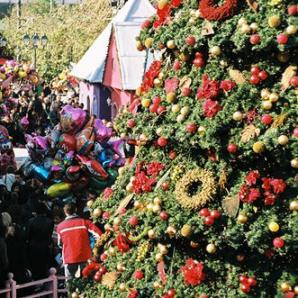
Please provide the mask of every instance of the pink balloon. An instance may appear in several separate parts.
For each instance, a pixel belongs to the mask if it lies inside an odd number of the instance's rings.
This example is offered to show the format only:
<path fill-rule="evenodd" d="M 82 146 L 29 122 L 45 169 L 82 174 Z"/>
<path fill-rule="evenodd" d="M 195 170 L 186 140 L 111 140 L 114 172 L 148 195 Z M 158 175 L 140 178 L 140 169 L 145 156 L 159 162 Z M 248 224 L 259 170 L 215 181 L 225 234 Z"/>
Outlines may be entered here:
<path fill-rule="evenodd" d="M 74 108 L 70 105 L 67 105 L 62 109 L 61 113 L 60 124 L 63 132 L 70 133 L 75 133 L 79 131 L 83 126 L 86 120 L 86 112 L 83 110 L 78 108 Z"/>

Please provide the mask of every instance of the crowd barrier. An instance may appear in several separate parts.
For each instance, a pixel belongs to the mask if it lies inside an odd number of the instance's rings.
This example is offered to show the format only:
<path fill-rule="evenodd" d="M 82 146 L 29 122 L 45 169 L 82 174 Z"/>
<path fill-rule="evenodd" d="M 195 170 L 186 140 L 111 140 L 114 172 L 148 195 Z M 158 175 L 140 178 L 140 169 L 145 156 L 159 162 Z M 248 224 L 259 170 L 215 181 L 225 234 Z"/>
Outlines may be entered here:
<path fill-rule="evenodd" d="M 55 268 L 50 268 L 50 274 L 48 278 L 23 284 L 17 284 L 13 277 L 14 277 L 12 273 L 9 273 L 8 278 L 9 278 L 6 284 L 6 289 L 0 289 L 0 297 L 11 298 L 30 298 L 47 297 L 58 298 L 62 295 L 66 295 L 67 291 L 65 288 L 65 276 L 57 276 L 57 272 Z M 32 294 L 26 296 L 18 295 L 18 291 L 24 289 L 32 288 L 35 287 L 39 287 L 44 290 L 41 290 L 37 293 Z M 63 283 L 63 288 L 60 287 L 60 282 Z"/>

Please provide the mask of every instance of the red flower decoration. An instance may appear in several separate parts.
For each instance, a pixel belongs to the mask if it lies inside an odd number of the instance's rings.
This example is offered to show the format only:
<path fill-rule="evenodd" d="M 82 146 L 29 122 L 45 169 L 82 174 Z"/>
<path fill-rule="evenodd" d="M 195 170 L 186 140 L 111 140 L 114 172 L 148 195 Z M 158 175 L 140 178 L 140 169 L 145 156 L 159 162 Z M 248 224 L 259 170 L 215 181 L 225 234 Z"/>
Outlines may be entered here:
<path fill-rule="evenodd" d="M 186 265 L 182 267 L 181 268 L 182 274 L 183 272 L 184 280 L 185 284 L 188 285 L 196 286 L 200 284 L 205 278 L 205 275 L 203 271 L 204 267 L 202 263 L 200 263 L 197 261 L 190 258 L 186 260 Z"/>
<path fill-rule="evenodd" d="M 251 188 L 247 197 L 247 198 L 246 202 L 249 203 L 251 203 L 255 201 L 259 198 L 260 198 L 260 190 L 257 188 Z"/>
<path fill-rule="evenodd" d="M 160 71 L 161 67 L 161 62 L 159 61 L 154 61 L 151 65 L 147 72 L 145 74 L 143 82 L 141 86 L 141 91 L 143 92 L 147 92 L 152 88 L 154 84 L 154 80 L 158 75 Z"/>
<path fill-rule="evenodd" d="M 134 289 L 132 289 L 127 297 L 128 298 L 137 298 L 138 296 L 138 291 Z"/>
<path fill-rule="evenodd" d="M 131 242 L 126 236 L 119 234 L 118 235 L 115 239 L 113 243 L 117 247 L 120 252 L 124 253 L 128 251 L 129 251 Z"/>
<path fill-rule="evenodd" d="M 254 185 L 256 184 L 258 179 L 260 178 L 260 174 L 259 171 L 255 170 L 254 171 L 250 171 L 246 177 L 246 184 L 250 186 Z"/>
<path fill-rule="evenodd" d="M 281 179 L 271 179 L 270 183 L 271 187 L 272 185 L 273 191 L 275 194 L 279 194 L 285 191 L 286 187 L 286 183 Z"/>
<path fill-rule="evenodd" d="M 110 187 L 106 188 L 105 189 L 103 193 L 103 196 L 104 200 L 107 200 L 112 196 L 113 192 L 112 188 L 108 188 Z"/>
<path fill-rule="evenodd" d="M 199 9 L 202 17 L 208 20 L 213 21 L 225 19 L 233 15 L 233 14 L 236 9 L 238 4 L 238 0 L 225 0 L 225 1 L 222 5 L 218 6 L 214 5 L 214 0 L 201 0 L 199 4 Z"/>
<path fill-rule="evenodd" d="M 207 99 L 204 104 L 203 107 L 204 115 L 209 118 L 211 118 L 215 116 L 222 108 L 218 102 L 219 101 L 210 100 L 212 99 Z"/>
<path fill-rule="evenodd" d="M 146 166 L 147 174 L 150 176 L 157 177 L 161 170 L 162 171 L 165 167 L 165 165 L 161 163 L 157 162 L 154 162 L 150 163 Z"/>
<path fill-rule="evenodd" d="M 252 109 L 254 110 L 251 110 L 246 113 L 247 123 L 249 123 L 249 124 L 253 122 L 254 122 L 255 119 L 258 115 L 257 111 L 255 110 L 257 109 Z"/>
<path fill-rule="evenodd" d="M 198 88 L 197 95 L 198 99 L 202 99 L 204 98 L 209 99 L 217 97 L 219 93 L 219 84 L 217 81 L 211 80 L 209 79 L 207 74 L 204 74 L 202 77 L 202 83 L 200 87 Z"/>
<path fill-rule="evenodd" d="M 84 278 L 88 278 L 101 268 L 101 264 L 94 262 L 93 262 L 89 264 L 82 270 L 82 275 Z"/>
<path fill-rule="evenodd" d="M 147 176 L 146 176 L 145 172 L 142 171 L 135 176 L 135 180 L 132 182 L 133 186 L 133 189 L 135 193 L 149 192 L 152 191 L 152 187 L 156 182 L 156 180 Z"/>
<path fill-rule="evenodd" d="M 272 180 L 269 178 L 262 178 L 262 183 L 263 181 L 262 188 L 266 191 L 270 191 L 271 187 L 270 181 Z"/>
<path fill-rule="evenodd" d="M 167 79 L 165 82 L 165 88 L 164 86 L 166 93 L 175 92 L 177 89 L 179 85 L 179 79 L 175 77 L 173 78 Z"/>
<path fill-rule="evenodd" d="M 220 88 L 227 92 L 231 90 L 236 86 L 235 82 L 234 82 L 230 80 L 225 80 L 220 83 Z"/>
<path fill-rule="evenodd" d="M 182 0 L 172 0 L 172 7 L 176 7 L 175 8 L 180 6 L 182 2 Z"/>

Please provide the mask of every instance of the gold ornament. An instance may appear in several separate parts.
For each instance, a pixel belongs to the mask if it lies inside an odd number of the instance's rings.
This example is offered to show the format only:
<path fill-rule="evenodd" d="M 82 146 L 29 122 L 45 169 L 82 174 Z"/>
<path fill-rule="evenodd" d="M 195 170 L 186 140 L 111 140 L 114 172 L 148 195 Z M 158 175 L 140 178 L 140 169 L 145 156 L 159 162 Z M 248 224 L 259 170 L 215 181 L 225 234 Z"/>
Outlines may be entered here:
<path fill-rule="evenodd" d="M 171 226 L 168 226 L 166 230 L 166 233 L 169 234 L 170 237 L 174 237 L 175 236 L 177 232 L 175 228 Z"/>
<path fill-rule="evenodd" d="M 143 45 L 141 41 L 139 40 L 137 40 L 136 43 L 136 47 L 139 51 L 143 50 Z"/>
<path fill-rule="evenodd" d="M 286 32 L 288 35 L 292 35 L 296 34 L 297 30 L 297 26 L 293 25 L 291 25 L 286 28 Z"/>
<path fill-rule="evenodd" d="M 199 247 L 199 243 L 192 241 L 191 240 L 190 245 L 192 248 L 198 248 Z"/>
<path fill-rule="evenodd" d="M 121 283 L 119 286 L 119 290 L 122 292 L 126 291 L 126 287 L 125 283 Z"/>
<path fill-rule="evenodd" d="M 181 114 L 177 116 L 176 121 L 179 122 L 183 122 L 185 120 L 185 116 Z"/>
<path fill-rule="evenodd" d="M 244 224 L 248 221 L 248 217 L 244 214 L 239 214 L 237 218 L 238 223 L 243 224 Z"/>
<path fill-rule="evenodd" d="M 278 232 L 280 228 L 278 223 L 274 222 L 270 222 L 268 226 L 268 227 L 270 231 L 276 233 L 274 232 Z"/>
<path fill-rule="evenodd" d="M 272 102 L 270 100 L 266 100 L 262 102 L 262 108 L 265 110 L 270 110 L 272 107 Z"/>
<path fill-rule="evenodd" d="M 289 140 L 287 136 L 286 135 L 282 135 L 278 137 L 278 144 L 283 145 L 284 145 L 288 144 Z"/>
<path fill-rule="evenodd" d="M 160 72 L 158 76 L 159 79 L 162 80 L 165 78 L 165 73 L 164 72 Z"/>
<path fill-rule="evenodd" d="M 298 295 L 298 286 L 296 286 L 295 285 L 294 290 L 295 295 Z"/>
<path fill-rule="evenodd" d="M 238 254 L 236 257 L 237 261 L 239 262 L 243 262 L 245 259 L 245 255 L 243 254 Z"/>
<path fill-rule="evenodd" d="M 155 281 L 153 284 L 153 288 L 155 289 L 159 289 L 162 288 L 161 284 L 159 282 Z"/>
<path fill-rule="evenodd" d="M 149 239 L 153 239 L 156 238 L 156 234 L 154 230 L 152 229 L 148 231 L 148 235 Z"/>
<path fill-rule="evenodd" d="M 275 92 L 271 93 L 269 96 L 269 100 L 272 102 L 277 102 L 279 99 L 279 94 Z"/>
<path fill-rule="evenodd" d="M 190 113 L 190 107 L 188 106 L 184 106 L 183 108 L 182 106 L 181 112 L 180 110 L 181 115 L 186 116 Z"/>
<path fill-rule="evenodd" d="M 157 262 L 159 262 L 163 260 L 163 255 L 161 253 L 157 253 L 155 256 L 156 263 Z"/>
<path fill-rule="evenodd" d="M 173 113 L 177 114 L 178 113 L 179 113 L 181 109 L 179 104 L 174 104 L 176 105 L 173 105 L 171 109 Z"/>
<path fill-rule="evenodd" d="M 283 282 L 282 284 L 281 282 L 280 288 L 283 293 L 290 291 L 291 287 L 287 282 Z"/>
<path fill-rule="evenodd" d="M 77 292 L 73 292 L 71 295 L 71 298 L 79 298 L 79 294 Z"/>
<path fill-rule="evenodd" d="M 145 47 L 148 49 L 152 47 L 154 40 L 153 38 L 146 38 L 145 42 L 144 43 Z"/>
<path fill-rule="evenodd" d="M 215 245 L 211 243 L 212 244 L 208 244 L 206 247 L 206 251 L 210 254 L 214 254 L 215 253 L 217 249 Z"/>
<path fill-rule="evenodd" d="M 158 8 L 161 10 L 168 4 L 168 0 L 159 0 L 158 3 Z"/>
<path fill-rule="evenodd" d="M 181 234 L 182 236 L 187 238 L 191 236 L 192 234 L 192 230 L 191 226 L 186 224 L 186 225 L 183 226 L 181 230 Z"/>
<path fill-rule="evenodd" d="M 212 199 L 216 192 L 216 182 L 213 176 L 213 173 L 205 169 L 196 169 L 188 171 L 176 184 L 175 195 L 177 200 L 183 208 L 188 208 L 195 209 L 203 206 Z M 200 186 L 200 191 L 196 194 L 189 194 L 189 188 L 193 186 Z"/>
<path fill-rule="evenodd" d="M 119 263 L 119 265 L 118 263 L 116 267 L 119 272 L 121 272 L 125 271 L 126 268 L 125 267 L 122 263 Z"/>
<path fill-rule="evenodd" d="M 289 207 L 291 211 L 298 211 L 298 201 L 296 200 L 295 200 L 291 202 Z"/>
<path fill-rule="evenodd" d="M 160 205 L 162 201 L 161 200 L 159 197 L 155 197 L 153 200 L 153 203 L 157 205 Z"/>
<path fill-rule="evenodd" d="M 115 219 L 114 217 L 113 223 L 114 225 L 119 226 L 121 223 L 121 218 L 117 217 Z"/>
<path fill-rule="evenodd" d="M 298 169 L 298 158 L 295 158 L 291 160 L 291 167 L 297 169 Z"/>
<path fill-rule="evenodd" d="M 274 16 L 270 16 L 268 19 L 268 24 L 271 28 L 275 28 L 279 26 L 281 22 L 280 17 L 277 15 L 272 15 Z"/>
<path fill-rule="evenodd" d="M 258 24 L 256 23 L 252 23 L 251 22 L 250 27 L 253 33 L 254 32 L 255 33 L 258 29 Z"/>
<path fill-rule="evenodd" d="M 241 17 L 238 21 L 237 23 L 239 27 L 240 26 L 247 24 L 247 20 L 243 17 Z"/>
<path fill-rule="evenodd" d="M 99 218 L 100 217 L 102 213 L 101 209 L 98 208 L 94 209 L 93 214 L 93 215 L 95 218 Z"/>
<path fill-rule="evenodd" d="M 219 46 L 214 46 L 210 49 L 209 53 L 213 56 L 219 56 L 221 54 L 221 50 Z"/>
<path fill-rule="evenodd" d="M 261 98 L 264 100 L 269 100 L 270 92 L 268 89 L 262 89 L 261 92 Z"/>
<path fill-rule="evenodd" d="M 264 143 L 260 141 L 256 142 L 253 145 L 253 151 L 258 154 L 263 153 L 266 148 Z"/>
<path fill-rule="evenodd" d="M 233 120 L 238 121 L 242 121 L 243 117 L 243 114 L 239 111 L 237 111 L 233 113 Z"/>
<path fill-rule="evenodd" d="M 172 103 L 176 100 L 176 93 L 174 92 L 169 92 L 168 94 L 167 92 L 166 98 L 167 102 Z"/>
<path fill-rule="evenodd" d="M 157 78 L 155 78 L 153 82 L 155 87 L 157 88 L 161 87 L 163 83 L 162 80 L 161 80 Z"/>
<path fill-rule="evenodd" d="M 167 43 L 167 47 L 170 49 L 175 49 L 176 48 L 176 44 L 175 44 L 174 40 L 169 40 Z"/>
<path fill-rule="evenodd" d="M 247 24 L 243 24 L 240 28 L 241 35 L 242 34 L 249 34 L 251 31 L 251 29 L 249 25 Z"/>

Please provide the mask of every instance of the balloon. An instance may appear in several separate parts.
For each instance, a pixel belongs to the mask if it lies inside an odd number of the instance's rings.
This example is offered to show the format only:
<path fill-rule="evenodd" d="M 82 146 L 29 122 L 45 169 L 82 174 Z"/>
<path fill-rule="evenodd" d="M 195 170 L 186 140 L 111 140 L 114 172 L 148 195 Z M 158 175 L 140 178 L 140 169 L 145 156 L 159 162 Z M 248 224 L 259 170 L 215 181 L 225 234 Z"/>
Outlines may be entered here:
<path fill-rule="evenodd" d="M 74 108 L 69 105 L 65 105 L 67 106 L 64 106 L 61 112 L 60 124 L 61 124 L 62 131 L 66 133 L 75 133 L 81 129 L 85 122 L 86 118 L 86 112 L 83 110 L 78 108 Z"/>
<path fill-rule="evenodd" d="M 22 118 L 21 118 L 20 122 L 23 127 L 27 127 L 29 125 L 29 121 L 27 117 L 25 116 Z"/>
<path fill-rule="evenodd" d="M 54 129 L 52 129 L 50 136 L 51 144 L 51 148 L 54 148 L 58 142 L 61 134 L 59 126 L 55 126 Z"/>
<path fill-rule="evenodd" d="M 33 138 L 35 143 L 39 148 L 43 150 L 47 150 L 48 148 L 47 138 L 41 136 L 37 136 Z"/>
<path fill-rule="evenodd" d="M 3 152 L 10 151 L 12 148 L 12 144 L 10 140 L 9 139 L 9 135 L 8 131 L 4 126 L 0 125 L 0 151 Z"/>
<path fill-rule="evenodd" d="M 90 127 L 83 129 L 76 137 L 76 147 L 78 154 L 80 154 L 85 155 L 89 153 L 92 148 L 94 144 L 94 140 L 95 136 L 93 132 L 93 128 L 91 127 Z"/>
<path fill-rule="evenodd" d="M 74 151 L 76 150 L 76 139 L 74 135 L 64 133 L 64 134 L 61 135 L 59 139 L 59 145 L 65 152 Z"/>
<path fill-rule="evenodd" d="M 61 183 L 57 183 L 51 186 L 46 190 L 46 194 L 50 197 L 54 198 L 55 197 L 63 196 L 69 193 L 71 189 L 71 184 L 66 182 L 59 182 Z"/>
<path fill-rule="evenodd" d="M 67 168 L 66 173 L 66 177 L 69 181 L 73 182 L 79 179 L 80 175 L 81 166 L 80 168 L 80 166 L 71 166 Z"/>
<path fill-rule="evenodd" d="M 42 166 L 40 165 L 31 164 L 31 168 L 32 168 L 31 172 L 36 178 L 41 180 L 43 181 L 47 181 L 49 178 L 50 174 L 51 173 Z"/>
<path fill-rule="evenodd" d="M 94 160 L 90 160 L 91 161 L 87 161 L 89 162 L 85 164 L 89 172 L 93 175 L 104 180 L 106 180 L 108 178 L 108 174 L 101 165 L 98 161 Z"/>
<path fill-rule="evenodd" d="M 43 166 L 46 170 L 50 170 L 53 164 L 53 159 L 51 157 L 47 157 L 44 159 Z"/>
<path fill-rule="evenodd" d="M 74 154 L 74 151 L 70 151 L 66 153 L 63 160 L 65 166 L 70 166 L 72 163 L 74 156 L 75 152 Z"/>
<path fill-rule="evenodd" d="M 107 127 L 103 124 L 102 120 L 98 119 L 96 119 L 93 126 L 95 131 L 96 139 L 97 141 L 101 142 L 105 142 L 111 137 L 113 133 L 112 129 Z"/>

